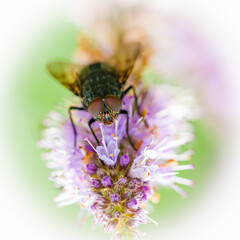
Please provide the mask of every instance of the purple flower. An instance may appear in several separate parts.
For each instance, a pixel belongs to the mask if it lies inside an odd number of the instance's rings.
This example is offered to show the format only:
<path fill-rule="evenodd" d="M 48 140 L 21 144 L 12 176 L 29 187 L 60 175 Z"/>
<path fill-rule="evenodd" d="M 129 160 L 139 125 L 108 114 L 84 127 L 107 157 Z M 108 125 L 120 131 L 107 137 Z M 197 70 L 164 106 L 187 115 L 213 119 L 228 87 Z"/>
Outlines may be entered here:
<path fill-rule="evenodd" d="M 142 202 L 147 200 L 147 195 L 142 191 L 141 191 L 137 192 L 137 193 L 134 197 L 138 200 Z"/>
<path fill-rule="evenodd" d="M 101 205 L 104 205 L 109 203 L 109 200 L 102 196 L 99 196 L 96 200 L 97 203 Z"/>
<path fill-rule="evenodd" d="M 120 161 L 120 166 L 124 168 L 129 164 L 130 160 L 128 155 L 125 154 L 121 156 Z"/>
<path fill-rule="evenodd" d="M 101 141 L 101 146 L 94 145 L 94 140 L 88 128 L 89 115 L 85 113 L 73 117 L 81 117 L 80 123 L 76 125 L 78 134 L 77 143 L 78 149 L 73 149 L 73 133 L 71 123 L 68 117 L 64 117 L 53 111 L 45 122 L 46 128 L 43 133 L 43 138 L 38 144 L 48 150 L 43 156 L 49 168 L 55 169 L 51 174 L 50 179 L 63 191 L 55 200 L 62 206 L 73 204 L 78 204 L 89 212 L 94 214 L 94 223 L 102 225 L 104 230 L 118 234 L 121 229 L 127 229 L 131 226 L 132 231 L 136 232 L 139 224 L 146 223 L 153 220 L 148 217 L 144 208 L 150 198 L 152 202 L 156 202 L 161 198 L 155 190 L 158 186 L 171 188 L 185 198 L 186 194 L 177 184 L 182 184 L 192 186 L 193 182 L 180 176 L 179 171 L 193 169 L 193 165 L 183 164 L 179 165 L 177 161 L 189 161 L 193 153 L 192 149 L 178 154 L 177 149 L 193 139 L 192 128 L 189 122 L 191 113 L 189 103 L 184 104 L 177 98 L 182 95 L 174 88 L 163 86 L 157 86 L 150 89 L 145 90 L 138 95 L 140 99 L 144 97 L 144 102 L 140 102 L 141 111 L 146 111 L 149 128 L 146 127 L 142 119 L 132 109 L 135 99 L 131 96 L 124 97 L 122 107 L 129 112 L 129 133 L 138 150 L 134 151 L 129 143 L 126 131 L 126 116 L 120 115 L 112 126 L 93 125 L 94 130 Z"/>
<path fill-rule="evenodd" d="M 105 176 L 102 180 L 102 185 L 106 187 L 110 187 L 112 185 L 112 181 L 110 177 L 109 176 Z"/>
<path fill-rule="evenodd" d="M 147 195 L 144 193 L 143 193 L 140 199 L 140 201 L 146 201 L 147 199 Z"/>
<path fill-rule="evenodd" d="M 127 202 L 127 207 L 131 209 L 135 209 L 137 206 L 137 200 L 133 198 L 131 199 Z"/>
<path fill-rule="evenodd" d="M 140 190 L 141 188 L 142 192 L 147 196 L 150 196 L 151 194 L 151 189 L 146 185 L 142 186 L 141 186 Z"/>
<path fill-rule="evenodd" d="M 99 205 L 97 202 L 94 202 L 92 206 L 91 205 L 91 210 L 94 211 L 96 211 Z"/>
<path fill-rule="evenodd" d="M 92 182 L 92 186 L 95 188 L 100 188 L 101 186 L 101 181 L 96 179 L 95 178 Z"/>
<path fill-rule="evenodd" d="M 136 188 L 141 184 L 139 180 L 135 179 L 132 179 L 129 183 L 129 188 L 134 189 Z"/>
<path fill-rule="evenodd" d="M 118 147 L 117 141 L 112 139 L 107 143 L 105 140 L 104 131 L 102 126 L 101 124 L 99 125 L 102 133 L 102 142 L 103 146 L 98 146 L 97 145 L 96 150 L 93 146 L 89 141 L 90 140 L 86 139 L 96 152 L 99 158 L 106 164 L 110 166 L 112 166 L 116 164 L 118 155 L 120 151 L 120 150 Z"/>
<path fill-rule="evenodd" d="M 86 169 L 87 167 L 87 171 L 89 174 L 93 174 L 96 173 L 97 167 L 95 164 L 91 163 L 89 164 L 87 164 Z"/>
<path fill-rule="evenodd" d="M 125 178 L 119 178 L 117 182 L 117 184 L 125 184 L 127 181 L 127 179 Z"/>
<path fill-rule="evenodd" d="M 96 173 L 100 178 L 104 178 L 102 177 L 105 176 L 106 173 L 103 169 L 99 168 L 98 168 L 96 172 Z"/>
<path fill-rule="evenodd" d="M 141 190 L 147 193 L 150 192 L 150 188 L 148 186 L 144 185 L 145 186 L 141 186 Z"/>
<path fill-rule="evenodd" d="M 120 201 L 120 197 L 119 194 L 115 194 L 117 193 L 113 194 L 110 196 L 110 200 L 113 202 L 119 202 Z"/>
<path fill-rule="evenodd" d="M 117 158 L 120 151 L 118 148 L 116 141 L 112 140 L 107 144 L 109 145 L 105 146 L 98 146 L 96 149 L 98 155 L 100 159 L 104 161 L 106 164 L 111 166 L 116 164 L 115 163 L 117 162 Z"/>
<path fill-rule="evenodd" d="M 115 218 L 119 218 L 121 216 L 121 212 L 118 211 L 114 211 L 113 214 L 114 219 Z"/>

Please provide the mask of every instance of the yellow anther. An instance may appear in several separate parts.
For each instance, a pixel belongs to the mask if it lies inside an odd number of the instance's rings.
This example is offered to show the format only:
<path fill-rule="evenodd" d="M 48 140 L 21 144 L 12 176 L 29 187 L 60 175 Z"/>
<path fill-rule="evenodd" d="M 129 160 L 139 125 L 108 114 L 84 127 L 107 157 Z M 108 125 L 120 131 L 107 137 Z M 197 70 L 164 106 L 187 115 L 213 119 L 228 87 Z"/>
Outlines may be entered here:
<path fill-rule="evenodd" d="M 115 154 L 111 153 L 110 156 L 111 157 Z"/>
<path fill-rule="evenodd" d="M 79 145 L 79 149 L 84 156 L 87 154 L 87 150 L 84 148 L 80 146 Z"/>
<path fill-rule="evenodd" d="M 173 159 L 171 159 L 166 162 L 166 166 L 171 167 L 169 166 L 174 166 L 179 165 L 177 161 Z"/>
<path fill-rule="evenodd" d="M 142 116 L 145 117 L 148 113 L 147 109 L 143 109 L 142 112 Z"/>
<path fill-rule="evenodd" d="M 80 202 L 78 202 L 79 205 L 83 208 L 84 208 L 84 205 Z"/>

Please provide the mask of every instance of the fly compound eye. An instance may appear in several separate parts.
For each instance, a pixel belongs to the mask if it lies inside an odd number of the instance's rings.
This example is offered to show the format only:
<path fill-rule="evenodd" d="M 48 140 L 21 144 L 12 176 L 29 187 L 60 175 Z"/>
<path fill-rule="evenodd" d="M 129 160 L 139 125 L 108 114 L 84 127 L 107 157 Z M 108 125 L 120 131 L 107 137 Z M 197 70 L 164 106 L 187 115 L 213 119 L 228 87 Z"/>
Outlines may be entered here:
<path fill-rule="evenodd" d="M 115 112 L 119 112 L 121 109 L 121 99 L 113 95 L 108 95 L 106 96 L 105 97 L 105 103 L 109 108 Z"/>
<path fill-rule="evenodd" d="M 90 114 L 94 117 L 97 117 L 102 110 L 102 106 L 103 104 L 101 98 L 96 98 L 94 99 L 90 102 L 88 106 L 88 110 L 89 114 Z"/>

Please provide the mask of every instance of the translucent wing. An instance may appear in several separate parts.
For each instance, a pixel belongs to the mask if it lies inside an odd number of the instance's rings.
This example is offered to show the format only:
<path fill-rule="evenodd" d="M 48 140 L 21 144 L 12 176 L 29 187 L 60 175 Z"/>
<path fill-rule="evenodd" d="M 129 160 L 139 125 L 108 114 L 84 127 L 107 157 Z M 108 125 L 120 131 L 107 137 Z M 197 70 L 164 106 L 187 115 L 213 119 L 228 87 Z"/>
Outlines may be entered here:
<path fill-rule="evenodd" d="M 140 53 L 140 44 L 138 43 L 130 43 L 126 44 L 122 44 L 117 50 L 111 58 L 106 61 L 109 64 L 114 67 L 117 71 L 119 75 L 119 80 L 122 85 L 126 82 L 133 69 L 135 62 L 137 59 Z"/>
<path fill-rule="evenodd" d="M 80 71 L 85 67 L 69 63 L 59 62 L 52 62 L 54 63 L 49 63 L 47 66 L 48 71 L 50 72 L 52 76 L 56 78 L 60 83 L 70 90 L 76 95 L 79 96 L 80 92 L 80 83 L 78 80 L 77 82 Z"/>

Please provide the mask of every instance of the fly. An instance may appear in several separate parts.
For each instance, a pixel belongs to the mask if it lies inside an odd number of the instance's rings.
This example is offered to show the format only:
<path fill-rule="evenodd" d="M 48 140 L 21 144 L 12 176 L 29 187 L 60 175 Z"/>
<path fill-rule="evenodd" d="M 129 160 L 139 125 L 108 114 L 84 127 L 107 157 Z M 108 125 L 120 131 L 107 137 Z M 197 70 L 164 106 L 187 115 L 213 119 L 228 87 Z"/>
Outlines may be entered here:
<path fill-rule="evenodd" d="M 90 129 L 98 145 L 100 145 L 99 141 L 91 126 L 96 121 L 103 123 L 105 125 L 110 126 L 120 114 L 124 114 L 127 120 L 126 131 L 129 142 L 134 149 L 137 150 L 135 147 L 129 134 L 129 124 L 128 120 L 129 116 L 128 111 L 121 109 L 123 97 L 132 89 L 134 94 L 136 108 L 139 116 L 141 116 L 138 104 L 137 103 L 138 101 L 134 86 L 130 86 L 124 90 L 124 86 L 132 71 L 136 60 L 140 53 L 140 45 L 137 43 L 123 44 L 110 59 L 106 59 L 106 61 L 93 63 L 87 66 L 81 66 L 69 63 L 57 62 L 50 63 L 47 67 L 52 76 L 56 78 L 57 80 L 81 99 L 83 107 L 70 106 L 69 110 L 69 114 L 74 134 L 74 147 L 76 147 L 77 137 L 77 132 L 72 116 L 72 111 L 87 111 L 92 117 L 88 123 Z M 146 126 L 148 127 L 147 122 L 144 121 Z"/>

